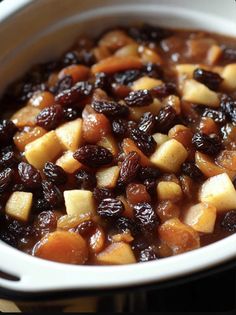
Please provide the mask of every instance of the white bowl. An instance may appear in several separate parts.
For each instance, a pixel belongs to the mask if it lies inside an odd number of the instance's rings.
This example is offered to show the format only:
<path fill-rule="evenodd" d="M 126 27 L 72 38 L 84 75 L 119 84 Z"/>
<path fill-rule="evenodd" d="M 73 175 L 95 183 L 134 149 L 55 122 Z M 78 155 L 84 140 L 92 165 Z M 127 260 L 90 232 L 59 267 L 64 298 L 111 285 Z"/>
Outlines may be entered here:
<path fill-rule="evenodd" d="M 194 1 L 182 0 L 135 0 L 100 1 L 54 0 L 20 0 L 16 1 L 6 0 L 0 4 L 0 36 L 1 40 L 0 53 L 1 74 L 0 85 L 1 92 L 7 85 L 25 72 L 33 64 L 51 59 L 57 56 L 77 38 L 79 32 L 96 34 L 108 26 L 127 24 L 140 20 L 156 24 L 180 28 L 189 28 L 202 29 L 236 36 L 236 4 L 234 0 L 225 2 L 213 0 L 207 2 L 203 0 Z M 19 282 L 0 278 L 0 287 L 9 290 L 32 293 L 40 291 L 49 292 L 53 291 L 77 289 L 106 289 L 160 282 L 191 274 L 236 258 L 236 234 L 235 234 L 211 245 L 177 256 L 140 264 L 117 266 L 78 266 L 61 264 L 39 259 L 23 253 L 0 241 L 0 249 L 1 254 L 0 265 L 0 271 L 19 277 Z"/>

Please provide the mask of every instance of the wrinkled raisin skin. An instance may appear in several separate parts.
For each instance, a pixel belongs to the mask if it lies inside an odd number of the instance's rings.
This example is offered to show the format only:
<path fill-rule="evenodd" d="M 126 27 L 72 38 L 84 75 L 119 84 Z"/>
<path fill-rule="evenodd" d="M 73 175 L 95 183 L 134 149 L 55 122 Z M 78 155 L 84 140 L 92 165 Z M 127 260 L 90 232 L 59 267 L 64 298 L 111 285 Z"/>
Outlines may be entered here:
<path fill-rule="evenodd" d="M 148 230 L 146 231 L 151 231 L 157 226 L 158 222 L 158 220 L 154 210 L 152 206 L 148 203 L 139 203 L 135 205 L 134 206 L 134 214 L 135 220 L 140 227 L 143 231 Z"/>
<path fill-rule="evenodd" d="M 114 193 L 111 189 L 107 188 L 100 188 L 96 187 L 93 191 L 93 195 L 96 201 L 99 203 L 104 199 L 110 198 L 114 198 L 115 197 Z"/>
<path fill-rule="evenodd" d="M 236 232 L 236 211 L 234 210 L 233 210 L 229 212 L 224 216 L 224 218 L 221 223 L 221 227 L 225 230 L 231 232 Z"/>
<path fill-rule="evenodd" d="M 203 113 L 202 116 L 203 117 L 205 117 L 210 118 L 214 120 L 214 122 L 221 124 L 225 124 L 226 122 L 226 116 L 222 111 L 218 110 L 217 110 L 206 108 Z"/>
<path fill-rule="evenodd" d="M 136 176 L 140 165 L 139 163 L 140 159 L 139 155 L 135 152 L 130 152 L 125 158 L 121 165 L 120 172 L 119 181 L 124 185 L 125 185 L 131 182 Z"/>
<path fill-rule="evenodd" d="M 81 114 L 81 110 L 77 109 L 79 108 L 68 107 L 63 109 L 64 113 L 64 118 L 66 121 L 70 121 L 74 120 L 80 116 Z"/>
<path fill-rule="evenodd" d="M 91 105 L 94 110 L 99 113 L 101 113 L 109 117 L 126 116 L 129 114 L 129 110 L 127 106 L 119 104 L 118 102 L 111 101 L 107 101 L 93 100 L 93 101 Z"/>
<path fill-rule="evenodd" d="M 101 166 L 106 165 L 111 163 L 113 159 L 113 156 L 109 150 L 103 147 L 96 145 L 85 145 L 78 149 L 73 155 L 74 158 L 83 164 L 88 166 L 94 168 Z"/>
<path fill-rule="evenodd" d="M 184 174 L 195 180 L 201 179 L 203 176 L 203 175 L 199 168 L 192 162 L 185 162 L 184 164 L 183 162 L 181 169 Z"/>
<path fill-rule="evenodd" d="M 134 141 L 138 147 L 144 154 L 148 156 L 154 152 L 156 147 L 156 143 L 151 135 L 149 135 L 142 131 L 138 129 L 134 129 L 130 132 L 130 136 L 133 141 L 134 139 Z"/>
<path fill-rule="evenodd" d="M 140 179 L 142 180 L 151 179 L 157 179 L 161 174 L 160 170 L 156 168 L 152 167 L 141 167 L 138 174 Z"/>
<path fill-rule="evenodd" d="M 123 85 L 127 85 L 131 83 L 137 79 L 141 76 L 141 72 L 138 70 L 129 70 L 125 71 L 119 72 L 114 75 L 114 79 L 116 82 L 117 83 Z"/>
<path fill-rule="evenodd" d="M 155 116 L 151 113 L 149 112 L 145 112 L 140 119 L 138 126 L 138 129 L 150 135 L 154 133 L 155 128 L 156 124 Z"/>
<path fill-rule="evenodd" d="M 195 133 L 192 139 L 192 142 L 196 149 L 203 153 L 211 155 L 215 155 L 220 152 L 222 148 L 222 144 L 220 139 L 217 135 L 213 134 L 209 135 L 209 136 L 205 134 L 201 133 Z"/>
<path fill-rule="evenodd" d="M 97 209 L 97 213 L 103 218 L 116 218 L 120 216 L 121 216 L 124 211 L 124 207 L 122 202 L 119 200 L 111 198 L 107 198 L 107 199 L 102 200 Z"/>
<path fill-rule="evenodd" d="M 120 216 L 114 223 L 114 224 L 119 233 L 123 233 L 128 231 L 126 230 L 129 230 L 133 236 L 137 235 L 139 231 L 139 229 L 134 220 L 126 217 Z"/>
<path fill-rule="evenodd" d="M 126 133 L 127 133 L 128 125 L 126 120 L 122 119 L 115 119 L 114 121 L 113 119 L 112 126 L 112 130 L 114 134 L 118 137 L 125 137 Z"/>
<path fill-rule="evenodd" d="M 8 144 L 12 141 L 12 137 L 13 137 L 17 130 L 17 128 L 13 122 L 9 120 L 1 120 L 0 123 L 0 146 L 5 145 L 3 144 Z"/>
<path fill-rule="evenodd" d="M 67 175 L 65 171 L 60 166 L 56 165 L 51 162 L 47 162 L 44 167 L 43 172 L 47 179 L 48 179 L 54 183 L 58 185 L 61 185 L 66 183 L 67 179 Z"/>
<path fill-rule="evenodd" d="M 175 84 L 174 84 L 170 82 L 169 83 L 165 83 L 153 88 L 151 91 L 153 96 L 158 98 L 162 98 L 167 96 L 170 95 L 178 95 Z"/>
<path fill-rule="evenodd" d="M 153 98 L 150 91 L 145 89 L 143 90 L 139 90 L 130 92 L 129 94 L 124 100 L 128 106 L 133 107 L 137 107 L 146 106 L 150 105 L 153 101 Z"/>
<path fill-rule="evenodd" d="M 18 166 L 18 173 L 21 180 L 21 181 L 26 188 L 31 189 L 35 189 L 41 186 L 41 182 L 42 180 L 40 172 L 34 167 L 30 164 L 24 162 L 20 162 Z"/>
<path fill-rule="evenodd" d="M 48 202 L 51 206 L 52 208 L 56 208 L 61 206 L 63 203 L 63 197 L 61 192 L 56 185 L 51 182 L 47 180 L 43 180 L 42 183 L 43 193 L 44 197 Z"/>
<path fill-rule="evenodd" d="M 198 68 L 194 70 L 193 74 L 193 78 L 197 81 L 207 86 L 209 89 L 214 90 L 218 90 L 220 85 L 223 80 L 219 74 L 199 68 Z"/>
<path fill-rule="evenodd" d="M 10 187 L 13 180 L 14 174 L 14 170 L 10 168 L 7 168 L 1 172 L 0 173 L 0 193 L 2 193 L 8 190 Z"/>
<path fill-rule="evenodd" d="M 63 110 L 61 106 L 57 104 L 52 106 L 51 106 L 44 109 L 40 112 L 36 118 L 37 125 L 49 131 L 56 128 L 56 127 L 60 125 L 63 120 L 64 116 Z"/>
<path fill-rule="evenodd" d="M 96 176 L 87 170 L 82 169 L 78 171 L 77 171 L 74 176 L 75 176 L 76 184 L 77 184 L 79 189 L 89 190 L 93 190 L 94 187 L 96 187 Z"/>
<path fill-rule="evenodd" d="M 162 109 L 161 109 L 159 113 L 156 117 L 156 131 L 158 131 L 164 133 L 168 132 L 170 128 L 174 126 L 175 124 L 176 119 L 177 115 L 176 112 L 172 106 L 167 106 Z"/>
<path fill-rule="evenodd" d="M 145 23 L 140 27 L 131 27 L 129 30 L 129 35 L 135 39 L 136 40 L 142 42 L 158 42 L 165 38 L 166 38 L 172 35 L 172 33 L 171 31 L 164 28 L 157 26 L 155 26 Z"/>

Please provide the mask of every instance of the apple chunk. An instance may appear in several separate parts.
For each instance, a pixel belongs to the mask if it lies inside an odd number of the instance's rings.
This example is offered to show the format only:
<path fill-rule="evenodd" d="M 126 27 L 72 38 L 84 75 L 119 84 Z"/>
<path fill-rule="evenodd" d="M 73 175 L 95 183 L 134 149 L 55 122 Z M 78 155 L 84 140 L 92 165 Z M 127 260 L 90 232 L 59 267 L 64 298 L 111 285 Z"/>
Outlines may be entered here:
<path fill-rule="evenodd" d="M 117 166 L 111 166 L 113 167 L 104 168 L 99 170 L 96 174 L 97 182 L 97 186 L 101 188 L 113 188 L 115 187 L 119 176 L 120 168 Z"/>
<path fill-rule="evenodd" d="M 160 201 L 164 200 L 179 201 L 182 197 L 182 190 L 180 186 L 174 182 L 172 182 L 162 181 L 158 183 L 157 188 L 157 192 L 158 198 Z"/>
<path fill-rule="evenodd" d="M 81 144 L 82 140 L 82 120 L 83 119 L 79 118 L 78 119 L 68 122 L 59 127 L 55 130 L 56 134 L 64 149 L 74 151 L 78 149 Z"/>
<path fill-rule="evenodd" d="M 186 101 L 203 105 L 207 105 L 210 107 L 218 107 L 220 102 L 218 97 L 216 93 L 203 84 L 192 79 L 190 80 L 186 80 L 186 81 L 183 88 L 183 99 Z"/>
<path fill-rule="evenodd" d="M 217 175 L 210 178 L 204 183 L 203 184 L 200 190 L 199 197 L 199 198 L 201 202 L 205 202 L 211 204 L 216 207 L 217 211 L 227 211 L 230 209 L 235 209 L 236 207 L 236 192 L 233 184 L 229 177 L 226 173 L 222 173 L 224 174 Z"/>
<path fill-rule="evenodd" d="M 222 76 L 224 80 L 222 83 L 223 88 L 224 88 L 230 91 L 234 91 L 236 88 L 236 63 L 232 64 L 226 65 L 223 71 Z"/>
<path fill-rule="evenodd" d="M 134 263 L 137 261 L 136 260 L 130 245 L 123 242 L 118 242 L 110 245 L 103 251 L 97 255 L 97 262 L 100 264 L 108 264 L 112 265 L 117 264 L 115 265 L 128 264 Z"/>
<path fill-rule="evenodd" d="M 200 241 L 198 233 L 191 227 L 183 223 L 177 218 L 173 218 L 166 221 L 160 226 L 159 231 L 160 240 L 169 246 L 172 250 L 174 254 L 177 254 L 189 251 L 190 250 L 196 249 L 200 247 Z"/>
<path fill-rule="evenodd" d="M 199 232 L 206 233 L 212 233 L 214 230 L 216 218 L 216 209 L 213 205 L 205 203 L 199 203 L 195 205 L 190 207 L 186 212 L 184 218 L 184 223 L 185 223 L 190 226 L 195 230 Z"/>
<path fill-rule="evenodd" d="M 91 191 L 83 190 L 67 190 L 69 191 L 64 191 L 64 195 L 66 210 L 67 214 L 72 216 L 75 215 L 86 215 L 90 214 L 93 215 L 95 211 L 95 207 L 93 195 Z"/>
<path fill-rule="evenodd" d="M 29 216 L 32 205 L 33 198 L 33 194 L 28 192 L 15 191 L 12 195 L 11 195 L 6 204 L 5 210 L 7 215 L 16 219 L 23 221 L 27 221 Z"/>
<path fill-rule="evenodd" d="M 152 155 L 150 158 L 151 162 L 162 170 L 168 172 L 172 173 L 170 172 L 176 173 L 179 169 L 181 165 L 186 159 L 188 155 L 188 153 L 184 146 L 181 143 L 174 139 L 171 139 L 161 144 Z"/>
<path fill-rule="evenodd" d="M 49 161 L 53 161 L 62 151 L 62 148 L 60 143 L 55 133 L 55 131 L 50 131 L 41 137 L 26 145 L 25 150 L 25 156 L 28 162 L 38 169 L 42 169 L 44 167 L 45 163 Z"/>
<path fill-rule="evenodd" d="M 82 168 L 83 165 L 73 157 L 73 152 L 71 151 L 67 151 L 56 161 L 56 165 L 57 165 L 63 168 L 65 172 L 69 173 L 70 174 L 74 173 L 77 170 L 81 168 Z"/>

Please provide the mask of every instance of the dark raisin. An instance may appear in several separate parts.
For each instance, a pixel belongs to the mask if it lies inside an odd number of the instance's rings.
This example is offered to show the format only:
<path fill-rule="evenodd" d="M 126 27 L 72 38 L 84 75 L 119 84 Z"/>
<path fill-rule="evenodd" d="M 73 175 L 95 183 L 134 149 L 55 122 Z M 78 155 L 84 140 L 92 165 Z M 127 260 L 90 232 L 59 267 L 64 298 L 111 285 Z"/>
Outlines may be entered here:
<path fill-rule="evenodd" d="M 213 119 L 216 123 L 225 124 L 226 122 L 226 116 L 222 111 L 218 110 L 210 109 L 211 108 L 206 108 L 203 113 L 202 116 L 205 117 Z"/>
<path fill-rule="evenodd" d="M 44 198 L 39 198 L 35 200 L 34 199 L 33 208 L 37 213 L 50 210 L 51 208 L 52 210 L 52 207 L 48 201 Z"/>
<path fill-rule="evenodd" d="M 43 180 L 42 183 L 43 193 L 44 197 L 48 202 L 51 206 L 52 208 L 56 208 L 61 206 L 63 203 L 63 197 L 61 192 L 57 186 L 51 182 L 47 180 Z"/>
<path fill-rule="evenodd" d="M 150 246 L 144 249 L 139 252 L 138 251 L 137 260 L 140 262 L 145 262 L 155 260 L 157 259 L 157 256 L 152 246 Z"/>
<path fill-rule="evenodd" d="M 115 197 L 113 191 L 111 189 L 107 188 L 100 188 L 96 187 L 93 191 L 93 195 L 96 201 L 99 203 L 104 199 L 110 198 L 114 198 Z"/>
<path fill-rule="evenodd" d="M 196 149 L 203 153 L 211 155 L 215 155 L 221 151 L 222 147 L 221 139 L 215 134 L 208 135 L 201 133 L 195 133 L 192 139 L 192 142 Z"/>
<path fill-rule="evenodd" d="M 114 75 L 114 80 L 119 84 L 123 85 L 127 85 L 131 83 L 137 79 L 141 76 L 141 72 L 138 70 L 129 70 L 125 71 L 119 72 Z"/>
<path fill-rule="evenodd" d="M 150 91 L 146 89 L 142 90 L 139 90 L 130 92 L 129 94 L 124 100 L 128 106 L 133 107 L 137 107 L 146 106 L 150 105 L 153 101 L 153 98 Z"/>
<path fill-rule="evenodd" d="M 0 157 L 0 168 L 3 167 L 11 167 L 17 164 L 18 163 L 18 159 L 16 153 L 12 151 L 10 151 L 4 154 Z"/>
<path fill-rule="evenodd" d="M 18 173 L 21 181 L 24 185 L 27 188 L 34 189 L 40 187 L 41 185 L 42 180 L 40 172 L 33 166 L 30 164 L 24 162 L 20 162 L 18 166 Z"/>
<path fill-rule="evenodd" d="M 199 68 L 198 68 L 194 70 L 193 74 L 193 78 L 199 82 L 207 86 L 209 89 L 214 90 L 218 90 L 220 85 L 223 80 L 219 74 Z"/>
<path fill-rule="evenodd" d="M 63 109 L 61 105 L 56 104 L 56 105 L 51 106 L 44 109 L 40 112 L 36 118 L 37 125 L 47 130 L 51 130 L 56 128 L 56 127 L 60 125 L 63 120 L 64 116 Z"/>
<path fill-rule="evenodd" d="M 129 120 L 127 126 L 127 132 L 128 136 L 129 136 L 132 130 L 138 127 L 137 123 L 135 121 Z"/>
<path fill-rule="evenodd" d="M 120 171 L 120 175 L 119 180 L 125 185 L 129 183 L 134 180 L 136 176 L 140 165 L 139 163 L 140 159 L 139 155 L 135 152 L 130 152 L 125 158 L 121 165 Z"/>
<path fill-rule="evenodd" d="M 51 232 L 55 230 L 57 226 L 57 219 L 56 214 L 52 211 L 42 211 L 37 217 L 34 223 L 34 228 L 42 235 Z"/>
<path fill-rule="evenodd" d="M 97 89 L 98 88 L 102 89 L 106 91 L 109 90 L 110 86 L 110 79 L 106 73 L 100 72 L 98 74 L 97 72 L 95 76 L 95 80 L 94 87 Z"/>
<path fill-rule="evenodd" d="M 14 170 L 10 168 L 7 168 L 1 172 L 0 173 L 0 193 L 2 193 L 8 190 L 10 187 L 14 177 Z"/>
<path fill-rule="evenodd" d="M 172 35 L 172 33 L 171 31 L 161 27 L 157 26 L 154 26 L 146 23 L 139 27 L 131 27 L 129 30 L 129 35 L 135 39 L 135 40 L 143 42 L 159 42 L 163 39 L 168 37 Z"/>
<path fill-rule="evenodd" d="M 148 156 L 154 152 L 156 147 L 156 143 L 151 135 L 149 135 L 142 131 L 138 129 L 134 129 L 130 132 L 130 136 L 131 138 L 136 144 L 141 151 Z"/>
<path fill-rule="evenodd" d="M 227 47 L 223 49 L 223 53 L 221 57 L 221 58 L 223 61 L 232 62 L 236 62 L 236 49 L 232 48 L 227 48 Z"/>
<path fill-rule="evenodd" d="M 103 147 L 96 145 L 87 145 L 80 147 L 73 155 L 74 158 L 83 164 L 94 168 L 101 166 L 106 165 L 111 163 L 113 159 L 113 156 L 109 150 Z"/>
<path fill-rule="evenodd" d="M 86 221 L 85 221 L 79 224 L 75 230 L 76 233 L 78 233 L 84 237 L 88 237 L 94 233 L 96 226 L 96 225 L 93 221 L 89 220 L 88 220 Z"/>
<path fill-rule="evenodd" d="M 10 144 L 8 143 L 12 142 L 12 138 L 16 132 L 17 130 L 17 128 L 13 122 L 5 119 L 0 121 L 0 146 L 6 144 Z"/>
<path fill-rule="evenodd" d="M 156 124 L 155 116 L 151 113 L 149 112 L 145 112 L 140 119 L 138 126 L 138 129 L 148 134 L 152 134 L 154 132 Z"/>
<path fill-rule="evenodd" d="M 87 170 L 81 169 L 76 172 L 74 176 L 75 176 L 76 183 L 79 189 L 89 190 L 93 190 L 97 183 L 96 178 L 96 176 Z"/>
<path fill-rule="evenodd" d="M 162 98 L 172 94 L 172 95 L 176 95 L 178 94 L 176 88 L 176 87 L 174 83 L 165 83 L 160 85 L 156 87 L 154 87 L 151 91 L 153 96 L 158 98 Z"/>
<path fill-rule="evenodd" d="M 168 132 L 170 128 L 174 126 L 175 124 L 176 119 L 177 115 L 176 112 L 172 106 L 167 106 L 162 109 L 161 109 L 159 113 L 156 117 L 156 127 L 157 131 L 164 133 Z"/>
<path fill-rule="evenodd" d="M 163 79 L 164 75 L 163 69 L 158 65 L 151 63 L 147 63 L 142 70 L 142 73 L 147 76 L 154 78 Z"/>
<path fill-rule="evenodd" d="M 155 196 L 156 192 L 156 187 L 157 185 L 156 180 L 152 179 L 145 179 L 143 183 L 145 186 L 147 191 L 151 196 Z"/>
<path fill-rule="evenodd" d="M 149 179 L 157 179 L 161 174 L 160 170 L 156 168 L 152 167 L 141 167 L 138 174 L 140 179 L 142 180 Z"/>
<path fill-rule="evenodd" d="M 51 162 L 47 162 L 44 167 L 43 172 L 47 179 L 48 179 L 54 183 L 58 185 L 61 185 L 66 183 L 67 179 L 67 175 L 63 168 Z"/>
<path fill-rule="evenodd" d="M 112 198 L 108 198 L 102 200 L 97 209 L 97 213 L 103 218 L 116 218 L 120 216 L 121 216 L 124 211 L 124 207 L 123 203 L 119 200 Z"/>
<path fill-rule="evenodd" d="M 55 100 L 57 102 L 62 105 L 64 105 L 68 106 L 74 104 L 75 104 L 91 94 L 93 89 L 93 87 L 91 83 L 87 82 L 78 82 L 70 89 L 65 90 L 56 95 Z"/>
<path fill-rule="evenodd" d="M 199 168 L 192 162 L 185 162 L 184 164 L 183 162 L 181 169 L 183 173 L 184 174 L 195 180 L 201 179 L 203 175 Z"/>
<path fill-rule="evenodd" d="M 20 183 L 15 184 L 13 185 L 12 190 L 13 192 L 18 191 L 26 191 L 27 190 L 24 184 Z"/>
<path fill-rule="evenodd" d="M 73 80 L 71 76 L 66 76 L 64 77 L 58 81 L 55 87 L 50 88 L 50 90 L 53 94 L 57 94 L 63 92 L 65 90 L 70 89 L 73 85 Z"/>
<path fill-rule="evenodd" d="M 115 226 L 118 231 L 118 232 L 122 233 L 127 232 L 128 229 L 134 237 L 139 231 L 139 230 L 136 224 L 133 219 L 132 219 L 125 217 L 122 216 L 118 218 L 114 223 Z"/>
<path fill-rule="evenodd" d="M 125 137 L 127 131 L 128 125 L 127 126 L 127 121 L 123 119 L 116 119 L 112 121 L 112 130 L 115 135 L 119 137 Z"/>
<path fill-rule="evenodd" d="M 66 53 L 65 54 L 62 59 L 62 62 L 64 66 L 68 66 L 73 64 L 77 64 L 79 63 L 78 56 L 78 55 L 76 51 L 70 51 Z"/>
<path fill-rule="evenodd" d="M 232 123 L 236 124 L 236 100 L 233 100 L 230 96 L 226 95 L 223 95 L 221 98 L 221 100 L 220 105 L 223 111 L 226 115 L 232 122 Z"/>
<path fill-rule="evenodd" d="M 12 247 L 17 247 L 18 241 L 17 237 L 12 234 L 8 231 L 1 231 L 0 234 L 0 238 L 1 240 L 9 245 L 14 246 Z"/>
<path fill-rule="evenodd" d="M 91 105 L 94 110 L 99 113 L 101 113 L 109 117 L 126 116 L 129 114 L 129 109 L 127 106 L 119 104 L 118 102 L 111 101 L 107 101 L 93 100 L 93 101 Z"/>
<path fill-rule="evenodd" d="M 134 208 L 134 216 L 135 220 L 140 227 L 143 231 L 148 230 L 146 231 L 151 231 L 157 226 L 158 222 L 158 220 L 155 212 L 152 206 L 148 203 L 139 203 L 135 205 L 134 204 L 133 210 Z"/>
<path fill-rule="evenodd" d="M 79 117 L 81 116 L 81 110 L 79 108 L 67 107 L 65 108 L 63 108 L 64 114 L 64 118 L 66 121 L 70 121 L 74 120 Z"/>
<path fill-rule="evenodd" d="M 232 232 L 236 232 L 236 210 L 233 210 L 227 213 L 226 214 L 223 219 L 221 223 L 222 228 L 227 231 Z"/>
<path fill-rule="evenodd" d="M 91 51 L 87 49 L 81 49 L 78 53 L 78 60 L 79 62 L 77 63 L 82 64 L 88 66 L 92 66 L 96 61 L 96 59 L 92 51 Z"/>

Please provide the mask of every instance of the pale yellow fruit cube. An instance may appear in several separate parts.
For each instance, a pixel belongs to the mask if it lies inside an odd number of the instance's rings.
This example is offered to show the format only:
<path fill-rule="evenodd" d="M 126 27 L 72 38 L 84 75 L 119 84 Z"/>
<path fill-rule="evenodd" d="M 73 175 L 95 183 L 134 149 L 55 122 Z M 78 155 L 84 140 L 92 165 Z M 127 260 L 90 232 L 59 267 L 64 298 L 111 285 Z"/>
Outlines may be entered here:
<path fill-rule="evenodd" d="M 186 212 L 184 216 L 184 223 L 190 226 L 195 230 L 199 232 L 206 233 L 212 233 L 214 230 L 216 218 L 216 209 L 213 205 L 205 203 L 199 203 L 195 205 L 190 207 Z"/>
<path fill-rule="evenodd" d="M 25 221 L 27 221 L 31 210 L 33 199 L 33 194 L 29 192 L 15 191 L 17 192 L 12 193 L 6 204 L 5 209 L 6 214 L 18 220 Z"/>
<path fill-rule="evenodd" d="M 139 47 L 136 43 L 132 43 L 134 44 L 131 44 L 124 46 L 116 51 L 114 55 L 119 57 L 134 56 L 139 57 L 138 48 Z"/>
<path fill-rule="evenodd" d="M 157 188 L 157 192 L 158 198 L 160 201 L 167 200 L 174 201 L 178 201 L 182 198 L 183 194 L 180 185 L 179 185 L 174 182 L 172 182 L 162 181 L 158 183 Z"/>
<path fill-rule="evenodd" d="M 232 91 L 236 90 L 236 63 L 232 64 L 230 64 L 224 67 L 223 73 L 222 74 L 222 78 L 225 80 L 222 83 L 222 87 L 230 91 Z"/>
<path fill-rule="evenodd" d="M 212 45 L 209 49 L 207 55 L 207 63 L 210 65 L 214 65 L 219 59 L 222 53 L 222 50 L 220 46 L 216 45 Z"/>
<path fill-rule="evenodd" d="M 67 214 L 70 216 L 86 215 L 90 214 L 93 215 L 95 211 L 95 205 L 93 195 L 91 191 L 83 190 L 66 190 L 68 191 L 64 191 L 64 195 L 66 210 Z"/>
<path fill-rule="evenodd" d="M 50 131 L 41 137 L 26 145 L 24 155 L 28 162 L 38 169 L 42 169 L 44 166 L 46 162 L 51 161 L 58 157 L 62 150 L 61 144 L 56 135 L 55 131 Z"/>
<path fill-rule="evenodd" d="M 193 74 L 194 70 L 195 70 L 200 67 L 198 66 L 200 65 L 194 64 L 180 64 L 176 65 L 175 69 L 177 73 L 178 77 L 181 77 L 185 79 L 191 79 L 193 78 Z"/>
<path fill-rule="evenodd" d="M 167 137 L 169 136 L 161 133 L 156 133 L 152 135 L 152 136 L 157 144 L 158 147 L 164 143 L 165 142 L 169 140 L 171 138 Z"/>
<path fill-rule="evenodd" d="M 81 169 L 83 165 L 73 157 L 73 152 L 71 151 L 67 151 L 56 161 L 56 165 L 57 165 L 63 168 L 65 172 L 69 173 L 70 174 L 74 173 L 75 171 Z"/>
<path fill-rule="evenodd" d="M 136 121 L 138 121 L 144 113 L 149 112 L 150 112 L 155 115 L 157 115 L 160 111 L 162 107 L 162 105 L 160 101 L 156 98 L 153 101 L 153 103 L 147 106 L 137 107 L 131 107 L 129 108 L 130 112 L 130 119 Z"/>
<path fill-rule="evenodd" d="M 97 255 L 97 261 L 99 264 L 103 264 L 118 265 L 135 263 L 136 261 L 135 257 L 130 245 L 126 243 L 122 242 L 115 242 L 117 243 L 113 243 L 110 245 L 103 251 Z"/>
<path fill-rule="evenodd" d="M 188 153 L 184 146 L 181 143 L 174 139 L 170 139 L 158 147 L 155 152 L 151 155 L 150 160 L 151 162 L 162 170 L 168 172 L 172 173 L 170 172 L 177 173 L 181 165 L 186 159 L 188 155 Z"/>
<path fill-rule="evenodd" d="M 205 202 L 211 204 L 216 207 L 216 208 L 218 212 L 223 211 L 227 211 L 230 209 L 235 209 L 236 207 L 236 192 L 233 184 L 229 177 L 226 173 L 224 173 L 212 177 L 210 178 L 205 182 L 203 184 L 200 190 L 199 197 L 200 202 Z"/>
<path fill-rule="evenodd" d="M 219 107 L 220 100 L 216 92 L 213 91 L 203 84 L 196 81 L 196 80 L 191 79 L 185 81 L 183 89 L 183 100 L 198 104 L 207 106 L 212 107 Z"/>
<path fill-rule="evenodd" d="M 119 177 L 120 169 L 118 166 L 113 166 L 111 167 L 103 168 L 98 171 L 97 170 L 96 176 L 97 182 L 97 186 L 100 188 L 114 188 L 116 185 L 117 181 Z"/>
<path fill-rule="evenodd" d="M 59 127 L 55 130 L 56 134 L 62 145 L 65 150 L 69 150 L 74 151 L 78 149 L 82 142 L 82 120 L 83 119 L 79 118 L 78 119 L 68 122 Z"/>
<path fill-rule="evenodd" d="M 132 86 L 132 90 L 136 91 L 137 90 L 147 89 L 149 90 L 153 88 L 163 84 L 163 81 L 146 76 L 145 76 L 143 77 L 142 77 L 133 82 Z"/>
<path fill-rule="evenodd" d="M 98 145 L 104 147 L 109 150 L 112 154 L 113 156 L 117 156 L 119 152 L 119 149 L 116 141 L 112 135 L 106 135 L 108 136 L 104 136 L 97 144 Z"/>

